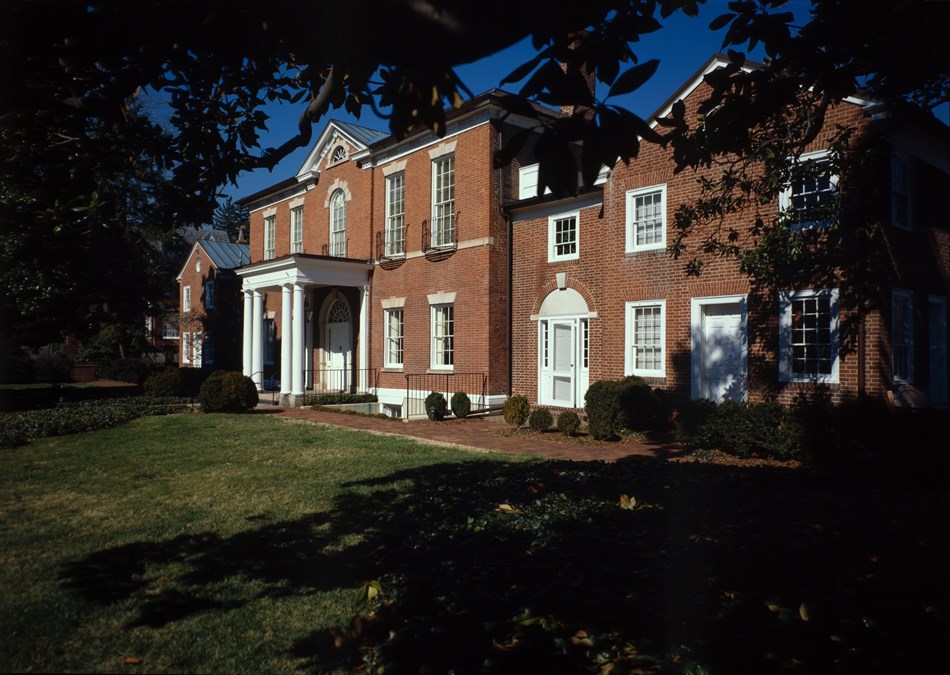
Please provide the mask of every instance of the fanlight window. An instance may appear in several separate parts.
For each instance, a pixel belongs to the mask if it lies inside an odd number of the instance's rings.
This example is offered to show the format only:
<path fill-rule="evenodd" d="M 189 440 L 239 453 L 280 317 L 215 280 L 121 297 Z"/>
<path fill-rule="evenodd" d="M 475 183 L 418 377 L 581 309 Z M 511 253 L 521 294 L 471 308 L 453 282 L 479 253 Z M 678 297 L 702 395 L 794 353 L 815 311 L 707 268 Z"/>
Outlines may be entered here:
<path fill-rule="evenodd" d="M 342 323 L 350 321 L 350 313 L 348 304 L 343 299 L 336 299 L 329 309 L 327 321 L 329 323 Z"/>

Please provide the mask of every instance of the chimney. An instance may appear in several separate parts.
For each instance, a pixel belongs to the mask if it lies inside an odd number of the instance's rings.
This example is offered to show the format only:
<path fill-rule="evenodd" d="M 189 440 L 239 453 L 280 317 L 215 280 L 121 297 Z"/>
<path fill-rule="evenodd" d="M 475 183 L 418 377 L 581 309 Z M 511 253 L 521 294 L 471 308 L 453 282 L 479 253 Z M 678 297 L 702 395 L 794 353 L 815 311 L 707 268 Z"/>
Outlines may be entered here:
<path fill-rule="evenodd" d="M 576 60 L 572 59 L 561 63 L 562 71 L 566 74 L 579 73 L 584 79 L 593 98 L 596 90 L 595 76 L 593 72 L 589 70 L 586 60 Z M 593 118 L 594 112 L 591 107 L 584 105 L 561 105 L 560 110 L 562 115 L 570 117 L 577 115 L 583 116 L 588 122 Z M 568 49 L 575 54 L 583 41 L 589 34 L 587 30 L 572 32 L 568 37 Z"/>
<path fill-rule="evenodd" d="M 248 243 L 247 236 L 247 225 L 243 225 L 238 228 L 237 238 L 235 243 L 244 244 Z"/>

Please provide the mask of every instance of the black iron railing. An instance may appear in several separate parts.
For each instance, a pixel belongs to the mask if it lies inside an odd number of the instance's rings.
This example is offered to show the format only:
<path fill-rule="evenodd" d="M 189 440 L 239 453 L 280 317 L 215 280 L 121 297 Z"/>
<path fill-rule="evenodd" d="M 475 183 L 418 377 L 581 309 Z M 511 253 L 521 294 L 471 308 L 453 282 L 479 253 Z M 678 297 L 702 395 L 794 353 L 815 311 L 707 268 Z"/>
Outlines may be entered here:
<path fill-rule="evenodd" d="M 406 374 L 406 407 L 403 411 L 403 416 L 410 418 L 426 415 L 425 404 L 426 397 L 432 392 L 441 393 L 450 405 L 452 396 L 457 392 L 465 392 L 469 397 L 471 404 L 471 412 L 480 412 L 488 410 L 487 375 L 483 373 L 427 373 L 423 374 Z"/>
<path fill-rule="evenodd" d="M 326 257 L 341 257 L 345 258 L 347 249 L 348 241 L 343 235 L 345 233 L 331 233 L 332 242 L 322 244 L 321 250 L 321 254 Z"/>
<path fill-rule="evenodd" d="M 421 247 L 424 252 L 434 251 L 449 251 L 457 249 L 459 238 L 459 230 L 460 210 L 439 217 L 435 217 L 430 220 L 424 220 L 422 224 L 422 236 Z"/>
<path fill-rule="evenodd" d="M 375 394 L 378 388 L 378 371 L 374 369 L 319 369 L 305 371 L 305 393 L 310 394 L 339 393 L 371 393 Z"/>
<path fill-rule="evenodd" d="M 380 231 L 376 233 L 376 258 L 381 261 L 386 260 L 399 260 L 405 258 L 406 254 L 405 246 L 407 227 L 387 232 Z"/>

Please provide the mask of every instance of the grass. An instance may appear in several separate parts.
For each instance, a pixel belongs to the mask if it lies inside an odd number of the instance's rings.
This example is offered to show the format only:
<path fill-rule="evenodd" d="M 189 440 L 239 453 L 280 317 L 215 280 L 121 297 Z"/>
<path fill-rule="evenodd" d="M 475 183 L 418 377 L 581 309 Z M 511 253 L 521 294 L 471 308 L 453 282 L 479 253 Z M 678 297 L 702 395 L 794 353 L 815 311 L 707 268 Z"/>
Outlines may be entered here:
<path fill-rule="evenodd" d="M 801 471 L 668 463 L 639 458 L 609 464 L 535 461 L 428 446 L 403 439 L 290 422 L 261 414 L 145 417 L 110 430 L 42 440 L 0 455 L 0 671 L 87 672 L 375 672 L 605 672 L 794 672 L 919 672 L 943 663 L 950 602 L 944 578 L 949 545 L 945 521 L 950 499 L 946 490 L 817 476 Z"/>

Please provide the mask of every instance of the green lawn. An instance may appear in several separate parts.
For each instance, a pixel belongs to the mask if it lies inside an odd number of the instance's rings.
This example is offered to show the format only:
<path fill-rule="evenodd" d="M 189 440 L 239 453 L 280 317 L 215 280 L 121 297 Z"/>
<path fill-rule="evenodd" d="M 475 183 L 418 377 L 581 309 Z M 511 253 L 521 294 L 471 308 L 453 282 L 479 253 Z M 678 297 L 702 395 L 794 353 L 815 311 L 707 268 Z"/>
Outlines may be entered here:
<path fill-rule="evenodd" d="M 800 472 L 630 460 L 615 464 L 547 462 L 471 453 L 282 420 L 262 414 L 240 416 L 189 414 L 139 419 L 111 430 L 42 440 L 0 455 L 0 672 L 328 672 L 385 667 L 387 672 L 754 672 L 908 672 L 941 664 L 948 630 L 948 491 L 823 477 Z"/>

